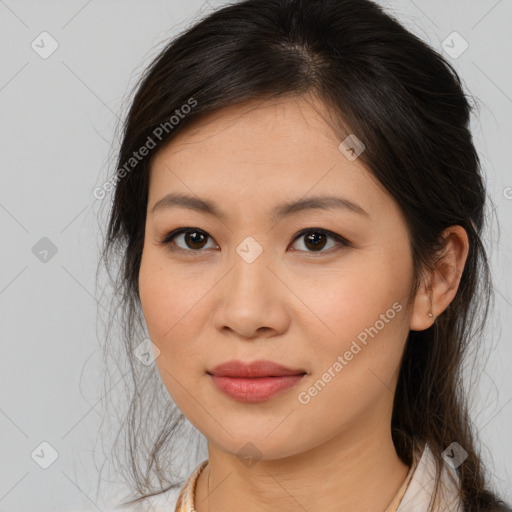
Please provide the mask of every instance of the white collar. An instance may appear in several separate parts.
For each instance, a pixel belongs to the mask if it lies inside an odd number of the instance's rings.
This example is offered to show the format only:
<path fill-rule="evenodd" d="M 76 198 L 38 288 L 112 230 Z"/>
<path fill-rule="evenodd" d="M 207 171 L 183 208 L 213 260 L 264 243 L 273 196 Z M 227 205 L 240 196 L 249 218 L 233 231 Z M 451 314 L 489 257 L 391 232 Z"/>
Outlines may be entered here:
<path fill-rule="evenodd" d="M 462 504 L 459 493 L 460 482 L 456 471 L 446 463 L 443 463 L 443 468 L 437 501 L 433 508 L 429 508 L 430 502 L 433 495 L 436 472 L 435 458 L 427 442 L 424 448 L 423 452 L 404 495 L 397 508 L 397 512 L 435 512 L 439 511 L 448 512 L 463 512 Z"/>

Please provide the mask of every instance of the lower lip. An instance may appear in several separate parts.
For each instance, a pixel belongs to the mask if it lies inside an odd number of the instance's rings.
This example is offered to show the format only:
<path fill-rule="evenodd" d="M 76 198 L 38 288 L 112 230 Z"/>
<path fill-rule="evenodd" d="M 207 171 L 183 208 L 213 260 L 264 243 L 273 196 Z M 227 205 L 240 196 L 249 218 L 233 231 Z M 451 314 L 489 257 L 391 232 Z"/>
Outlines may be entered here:
<path fill-rule="evenodd" d="M 259 402 L 267 400 L 272 397 L 293 387 L 299 383 L 306 374 L 275 377 L 245 378 L 217 376 L 209 374 L 213 382 L 219 390 L 234 399 L 245 402 Z"/>

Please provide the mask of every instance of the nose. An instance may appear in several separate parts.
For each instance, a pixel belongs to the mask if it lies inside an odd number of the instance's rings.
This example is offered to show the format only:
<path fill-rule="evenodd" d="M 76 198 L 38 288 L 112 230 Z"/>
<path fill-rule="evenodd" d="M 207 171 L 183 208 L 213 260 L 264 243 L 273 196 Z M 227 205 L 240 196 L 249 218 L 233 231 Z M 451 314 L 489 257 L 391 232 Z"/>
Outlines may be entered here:
<path fill-rule="evenodd" d="M 284 333 L 290 324 L 289 311 L 287 304 L 291 293 L 276 276 L 275 272 L 268 266 L 268 262 L 265 258 L 261 257 L 250 263 L 237 255 L 232 268 L 216 288 L 216 295 L 214 317 L 214 323 L 217 330 L 234 332 L 244 339 L 253 339 L 259 337 L 270 337 Z"/>

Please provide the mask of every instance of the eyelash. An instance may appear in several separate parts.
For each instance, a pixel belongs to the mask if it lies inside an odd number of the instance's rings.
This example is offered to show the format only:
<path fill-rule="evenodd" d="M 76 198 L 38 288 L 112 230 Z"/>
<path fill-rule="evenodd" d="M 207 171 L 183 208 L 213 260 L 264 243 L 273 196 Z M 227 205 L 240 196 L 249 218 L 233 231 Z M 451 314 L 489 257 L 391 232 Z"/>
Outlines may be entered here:
<path fill-rule="evenodd" d="M 202 234 L 206 236 L 208 240 L 213 239 L 206 232 L 200 229 L 191 227 L 179 228 L 172 231 L 166 235 L 164 239 L 160 241 L 160 245 L 168 246 L 171 251 L 179 251 L 191 253 L 199 253 L 204 251 L 200 249 L 195 250 L 193 249 L 184 249 L 181 247 L 170 247 L 173 238 L 179 235 L 190 232 L 194 232 Z M 292 241 L 292 243 L 309 233 L 318 233 L 323 234 L 335 240 L 340 245 L 343 247 L 349 247 L 351 246 L 350 242 L 343 237 L 331 231 L 319 228 L 307 228 L 299 232 Z M 339 247 L 333 247 L 327 250 L 315 251 L 308 251 L 298 250 L 298 252 L 303 252 L 311 254 L 315 257 L 322 254 L 331 254 L 341 248 Z"/>

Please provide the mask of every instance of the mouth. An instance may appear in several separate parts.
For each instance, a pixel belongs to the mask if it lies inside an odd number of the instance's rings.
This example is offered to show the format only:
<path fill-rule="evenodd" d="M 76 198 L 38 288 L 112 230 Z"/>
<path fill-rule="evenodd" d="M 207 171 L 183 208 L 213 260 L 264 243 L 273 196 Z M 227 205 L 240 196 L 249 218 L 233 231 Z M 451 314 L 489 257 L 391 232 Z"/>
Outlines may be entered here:
<path fill-rule="evenodd" d="M 265 360 L 260 360 L 249 363 L 245 363 L 241 361 L 233 360 L 221 364 L 206 372 L 213 376 L 230 377 L 256 378 L 273 377 L 278 377 L 304 375 L 308 372 L 304 369 L 292 369 L 271 361 Z"/>
<path fill-rule="evenodd" d="M 237 361 L 229 361 L 218 366 L 207 372 L 216 388 L 229 397 L 237 401 L 254 403 L 265 401 L 278 394 L 295 387 L 308 373 L 303 369 L 291 369 L 270 361 L 257 361 L 248 364 Z"/>

